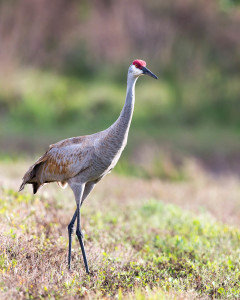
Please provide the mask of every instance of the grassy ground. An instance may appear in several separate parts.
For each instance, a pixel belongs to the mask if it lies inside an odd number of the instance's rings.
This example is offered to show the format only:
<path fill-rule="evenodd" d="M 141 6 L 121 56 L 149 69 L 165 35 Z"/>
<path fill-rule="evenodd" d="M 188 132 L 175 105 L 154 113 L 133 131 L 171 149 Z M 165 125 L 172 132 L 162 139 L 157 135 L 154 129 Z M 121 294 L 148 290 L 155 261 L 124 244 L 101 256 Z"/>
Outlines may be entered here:
<path fill-rule="evenodd" d="M 88 298 L 114 297 L 130 299 L 177 299 L 240 298 L 240 275 L 239 252 L 240 235 L 239 224 L 240 207 L 238 179 L 229 177 L 213 179 L 199 169 L 198 176 L 188 181 L 176 183 L 121 177 L 115 175 L 107 176 L 96 188 L 82 208 L 82 224 L 91 273 L 86 276 L 77 240 L 73 240 L 73 261 L 71 273 L 67 269 L 67 227 L 74 210 L 74 201 L 70 191 L 57 189 L 54 184 L 44 187 L 38 196 L 29 195 L 29 189 L 20 194 L 16 192 L 20 176 L 26 168 L 26 163 L 3 163 L 0 167 L 0 181 L 2 185 L 0 197 L 0 221 L 1 225 L 0 238 L 0 298 L 60 298 L 71 299 L 81 296 Z"/>

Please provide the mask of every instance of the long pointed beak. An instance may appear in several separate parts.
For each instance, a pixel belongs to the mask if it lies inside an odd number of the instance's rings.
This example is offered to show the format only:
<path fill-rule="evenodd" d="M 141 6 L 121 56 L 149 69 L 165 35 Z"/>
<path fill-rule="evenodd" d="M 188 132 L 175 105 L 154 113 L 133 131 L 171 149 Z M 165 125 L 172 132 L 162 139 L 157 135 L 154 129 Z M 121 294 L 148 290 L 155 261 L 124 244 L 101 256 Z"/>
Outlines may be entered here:
<path fill-rule="evenodd" d="M 142 67 L 141 69 L 143 72 L 143 74 L 147 75 L 156 79 L 157 79 L 159 78 L 148 69 L 146 67 Z"/>

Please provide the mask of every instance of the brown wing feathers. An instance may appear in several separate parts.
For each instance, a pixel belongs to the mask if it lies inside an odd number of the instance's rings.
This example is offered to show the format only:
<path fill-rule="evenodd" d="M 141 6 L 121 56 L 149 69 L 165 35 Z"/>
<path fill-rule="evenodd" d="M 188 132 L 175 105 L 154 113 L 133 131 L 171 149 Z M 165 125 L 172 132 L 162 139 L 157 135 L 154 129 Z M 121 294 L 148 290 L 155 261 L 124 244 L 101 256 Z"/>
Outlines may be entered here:
<path fill-rule="evenodd" d="M 81 169 L 81 165 L 78 165 L 82 159 L 82 154 L 81 149 L 85 140 L 86 142 L 86 136 L 71 138 L 59 142 L 50 146 L 48 151 L 44 155 L 39 158 L 35 164 L 31 166 L 24 176 L 23 181 L 19 189 L 19 191 L 24 189 L 25 184 L 33 184 L 33 193 L 35 194 L 42 184 L 56 181 L 60 186 L 64 188 L 67 184 L 66 179 L 75 176 Z"/>

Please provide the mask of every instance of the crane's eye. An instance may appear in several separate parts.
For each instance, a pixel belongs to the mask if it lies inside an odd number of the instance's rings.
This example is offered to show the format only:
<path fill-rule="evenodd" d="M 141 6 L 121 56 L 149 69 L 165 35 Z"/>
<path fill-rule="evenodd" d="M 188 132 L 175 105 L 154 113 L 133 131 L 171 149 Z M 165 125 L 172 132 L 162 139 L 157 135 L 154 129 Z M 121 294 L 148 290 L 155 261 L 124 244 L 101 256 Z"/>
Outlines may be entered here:
<path fill-rule="evenodd" d="M 140 69 L 140 65 L 136 63 L 135 66 L 135 67 Z"/>

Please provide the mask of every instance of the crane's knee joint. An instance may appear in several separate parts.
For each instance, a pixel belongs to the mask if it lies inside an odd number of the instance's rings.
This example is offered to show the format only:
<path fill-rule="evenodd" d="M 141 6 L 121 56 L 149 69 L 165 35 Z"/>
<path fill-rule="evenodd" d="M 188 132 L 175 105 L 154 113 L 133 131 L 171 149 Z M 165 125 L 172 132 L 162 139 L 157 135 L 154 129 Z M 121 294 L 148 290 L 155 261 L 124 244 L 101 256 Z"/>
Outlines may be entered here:
<path fill-rule="evenodd" d="M 68 230 L 69 234 L 72 234 L 73 232 L 74 223 L 70 223 L 68 226 Z"/>
<path fill-rule="evenodd" d="M 82 238 L 83 240 L 83 235 L 81 230 L 77 229 L 76 232 L 77 237 Z"/>

